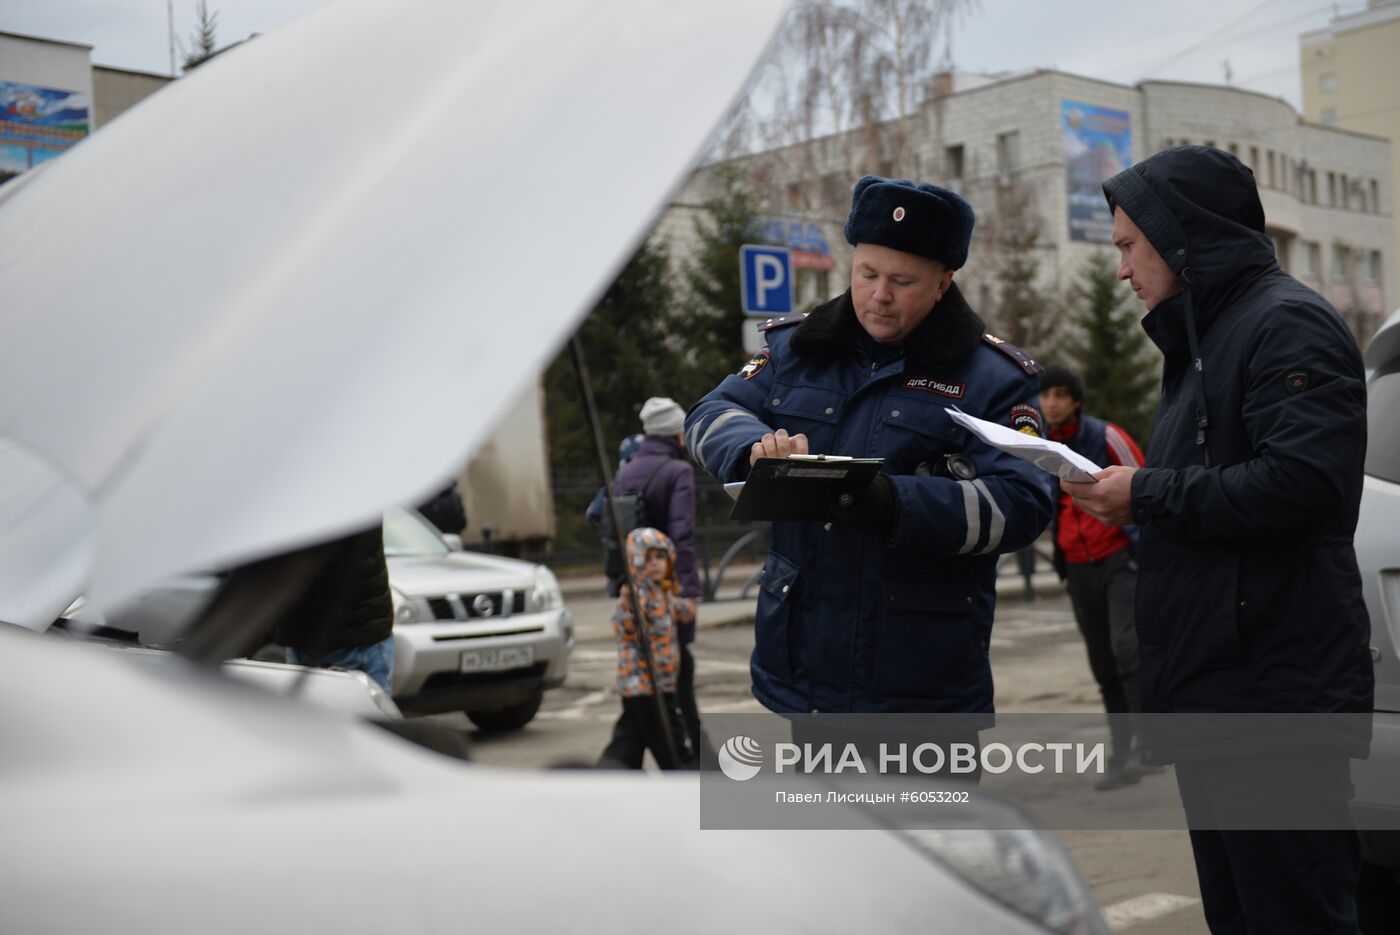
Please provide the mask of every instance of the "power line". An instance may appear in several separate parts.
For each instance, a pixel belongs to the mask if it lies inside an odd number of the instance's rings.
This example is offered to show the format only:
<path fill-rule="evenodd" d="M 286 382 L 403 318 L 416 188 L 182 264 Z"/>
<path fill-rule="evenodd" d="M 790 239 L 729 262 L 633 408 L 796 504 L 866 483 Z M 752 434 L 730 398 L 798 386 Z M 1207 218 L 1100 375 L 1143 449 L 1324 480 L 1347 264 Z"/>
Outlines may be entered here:
<path fill-rule="evenodd" d="M 1273 5 L 1273 0 L 1266 1 L 1250 9 L 1200 40 L 1166 58 L 1142 73 L 1144 79 L 1168 65 L 1212 43 L 1266 7 Z M 1329 3 L 1289 17 L 1285 19 L 1272 21 L 1229 36 L 1230 40 L 1237 40 L 1284 26 L 1335 9 L 1335 4 Z"/>
<path fill-rule="evenodd" d="M 1264 0 L 1264 2 L 1246 12 L 1197 42 L 1175 53 L 1142 73 L 1145 78 L 1165 65 L 1193 52 L 1269 5 L 1272 0 Z"/>
<path fill-rule="evenodd" d="M 1263 79 L 1290 72 L 1301 70 L 1301 64 L 1295 63 L 1268 71 L 1252 75 L 1248 77 L 1234 80 L 1231 84 L 1236 85 L 1246 85 Z"/>

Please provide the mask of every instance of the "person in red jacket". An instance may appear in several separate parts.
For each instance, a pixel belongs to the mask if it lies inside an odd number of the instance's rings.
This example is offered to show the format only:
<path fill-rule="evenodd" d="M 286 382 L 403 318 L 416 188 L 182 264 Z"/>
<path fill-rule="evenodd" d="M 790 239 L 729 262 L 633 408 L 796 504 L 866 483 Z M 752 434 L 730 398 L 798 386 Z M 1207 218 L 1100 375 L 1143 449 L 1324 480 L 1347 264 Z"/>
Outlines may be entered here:
<path fill-rule="evenodd" d="M 1108 526 L 1085 513 L 1067 493 L 1061 492 L 1054 520 L 1055 566 L 1067 586 L 1077 622 L 1086 644 L 1091 670 L 1099 686 L 1110 721 L 1112 749 L 1107 771 L 1095 786 L 1103 791 L 1139 781 L 1142 769 L 1132 763 L 1135 717 L 1141 710 L 1138 680 L 1138 642 L 1134 620 L 1137 568 L 1133 556 L 1133 528 Z M 1083 388 L 1079 374 L 1067 368 L 1051 366 L 1041 376 L 1040 406 L 1050 438 L 1061 442 L 1103 467 L 1111 465 L 1142 466 L 1143 455 L 1130 435 L 1118 426 L 1082 412 Z"/>

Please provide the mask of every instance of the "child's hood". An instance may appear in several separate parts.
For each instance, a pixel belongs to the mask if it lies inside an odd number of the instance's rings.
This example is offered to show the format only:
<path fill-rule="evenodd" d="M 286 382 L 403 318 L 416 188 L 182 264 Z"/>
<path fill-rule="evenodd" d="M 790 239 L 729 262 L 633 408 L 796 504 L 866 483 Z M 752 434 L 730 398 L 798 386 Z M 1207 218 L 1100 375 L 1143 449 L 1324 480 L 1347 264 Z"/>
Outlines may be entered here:
<path fill-rule="evenodd" d="M 668 536 L 659 530 L 651 527 L 640 527 L 630 532 L 627 538 L 627 549 L 628 559 L 635 573 L 640 576 L 645 567 L 647 550 L 660 549 L 667 552 L 669 562 L 674 564 L 676 553 L 674 545 Z"/>

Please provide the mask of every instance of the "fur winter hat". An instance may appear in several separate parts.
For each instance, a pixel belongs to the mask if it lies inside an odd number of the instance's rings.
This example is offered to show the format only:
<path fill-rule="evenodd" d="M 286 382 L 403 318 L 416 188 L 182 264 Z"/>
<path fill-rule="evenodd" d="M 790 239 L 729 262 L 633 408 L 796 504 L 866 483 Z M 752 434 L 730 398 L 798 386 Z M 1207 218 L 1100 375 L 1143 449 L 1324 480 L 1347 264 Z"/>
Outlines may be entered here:
<path fill-rule="evenodd" d="M 972 207 L 955 192 L 932 184 L 916 184 L 908 180 L 892 180 L 874 176 L 864 176 L 854 186 L 852 210 L 843 229 L 847 242 L 853 245 L 863 243 L 880 245 L 937 261 L 952 269 L 960 269 L 966 262 L 975 216 Z"/>

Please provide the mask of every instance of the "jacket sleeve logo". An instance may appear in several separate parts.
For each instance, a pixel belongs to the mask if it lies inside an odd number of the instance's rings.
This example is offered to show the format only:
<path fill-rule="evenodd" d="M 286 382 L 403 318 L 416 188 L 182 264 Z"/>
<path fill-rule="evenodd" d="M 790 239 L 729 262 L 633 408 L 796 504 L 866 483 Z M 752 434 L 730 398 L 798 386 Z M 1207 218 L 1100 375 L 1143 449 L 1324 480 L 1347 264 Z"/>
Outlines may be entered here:
<path fill-rule="evenodd" d="M 739 371 L 739 375 L 746 380 L 750 380 L 760 372 L 767 364 L 770 359 L 770 354 L 766 349 L 759 352 Z"/>

